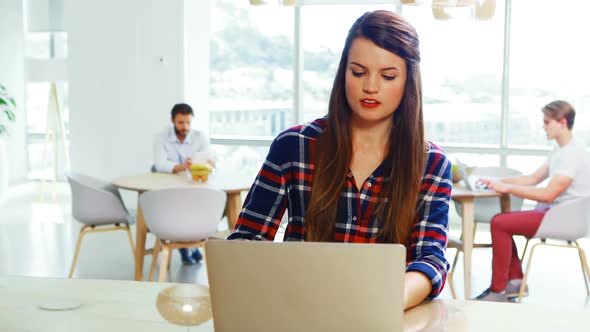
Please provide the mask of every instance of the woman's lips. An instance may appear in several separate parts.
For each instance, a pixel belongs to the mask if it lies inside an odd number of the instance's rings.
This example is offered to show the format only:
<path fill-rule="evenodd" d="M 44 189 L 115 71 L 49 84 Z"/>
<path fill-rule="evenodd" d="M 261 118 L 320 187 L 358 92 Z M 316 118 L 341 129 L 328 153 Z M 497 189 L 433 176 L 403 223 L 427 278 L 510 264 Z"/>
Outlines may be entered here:
<path fill-rule="evenodd" d="M 377 107 L 382 104 L 381 103 L 373 99 L 362 99 L 360 102 L 362 107 L 367 108 L 373 108 Z"/>

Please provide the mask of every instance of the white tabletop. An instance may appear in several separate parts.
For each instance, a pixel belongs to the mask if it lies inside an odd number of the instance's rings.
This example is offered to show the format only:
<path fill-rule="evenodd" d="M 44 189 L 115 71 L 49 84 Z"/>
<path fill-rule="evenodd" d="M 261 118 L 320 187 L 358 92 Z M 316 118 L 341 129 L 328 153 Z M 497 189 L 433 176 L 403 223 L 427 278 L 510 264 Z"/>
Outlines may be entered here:
<path fill-rule="evenodd" d="M 183 172 L 175 174 L 161 173 L 149 173 L 127 176 L 116 178 L 112 181 L 114 185 L 122 189 L 142 192 L 151 190 L 177 188 L 196 187 L 208 187 L 222 190 L 228 192 L 239 192 L 248 190 L 254 181 L 254 176 L 244 176 L 243 174 L 223 173 L 214 171 L 206 182 L 194 181 Z"/>
<path fill-rule="evenodd" d="M 156 299 L 162 290 L 179 284 L 125 281 L 69 279 L 22 277 L 0 277 L 0 331 L 143 331 L 186 331 L 184 327 L 171 324 L 161 317 L 156 306 Z M 561 306 L 544 306 L 528 304 L 505 304 L 484 302 L 453 300 L 437 300 L 425 303 L 405 313 L 405 331 L 447 331 L 451 332 L 474 331 L 536 331 L 590 331 L 590 309 Z M 39 305 L 56 301 L 80 302 L 81 306 L 77 309 L 66 311 L 48 311 L 40 309 Z M 197 327 L 192 327 L 190 331 L 213 332 L 213 322 L 210 320 Z"/>

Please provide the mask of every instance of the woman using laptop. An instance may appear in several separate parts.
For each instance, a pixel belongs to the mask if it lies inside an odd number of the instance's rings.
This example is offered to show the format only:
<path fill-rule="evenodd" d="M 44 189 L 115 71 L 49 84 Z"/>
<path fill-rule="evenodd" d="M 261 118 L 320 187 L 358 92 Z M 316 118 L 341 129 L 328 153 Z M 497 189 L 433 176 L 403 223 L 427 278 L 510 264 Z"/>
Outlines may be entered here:
<path fill-rule="evenodd" d="M 267 157 L 247 197 L 235 228 L 227 239 L 273 240 L 286 208 L 289 215 L 284 241 L 309 241 L 371 243 L 399 243 L 405 245 L 408 253 L 405 280 L 404 308 L 409 308 L 438 295 L 444 287 L 448 265 L 445 255 L 447 239 L 448 209 L 452 184 L 450 163 L 440 148 L 424 139 L 419 43 L 416 30 L 399 15 L 388 11 L 366 12 L 352 25 L 345 43 L 331 93 L 327 116 L 286 130 L 274 140 Z"/>
<path fill-rule="evenodd" d="M 490 222 L 493 256 L 491 286 L 478 296 L 477 300 L 501 302 L 508 302 L 510 298 L 517 298 L 521 286 L 523 275 L 521 263 L 514 240 L 512 235 L 520 235 L 528 237 L 534 236 L 540 226 L 546 212 L 552 204 L 558 204 L 573 199 L 590 195 L 590 172 L 588 168 L 590 158 L 585 147 L 574 140 L 572 133 L 575 116 L 575 109 L 567 102 L 558 100 L 545 105 L 542 109 L 544 117 L 543 126 L 548 138 L 557 142 L 557 146 L 550 154 L 546 162 L 533 173 L 529 175 L 503 179 L 496 181 L 483 179 L 479 180 L 493 190 L 540 202 L 534 210 L 509 212 L 496 215 Z M 542 187 L 535 187 L 549 177 L 548 185 Z"/>

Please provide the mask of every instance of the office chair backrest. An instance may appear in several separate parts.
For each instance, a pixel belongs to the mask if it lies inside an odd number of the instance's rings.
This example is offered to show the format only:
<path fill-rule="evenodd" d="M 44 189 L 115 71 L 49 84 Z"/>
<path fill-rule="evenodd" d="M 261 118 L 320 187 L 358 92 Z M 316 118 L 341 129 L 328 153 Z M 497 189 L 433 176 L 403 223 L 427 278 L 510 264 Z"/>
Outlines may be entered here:
<path fill-rule="evenodd" d="M 66 176 L 70 185 L 72 193 L 72 213 L 73 217 L 84 224 L 97 225 L 116 223 L 129 223 L 127 211 L 124 206 L 117 188 L 110 184 L 89 176 L 73 172 L 69 172 Z"/>
<path fill-rule="evenodd" d="M 573 241 L 587 236 L 590 232 L 590 196 L 564 202 L 554 206 L 548 210 L 543 219 L 539 228 L 533 238 L 546 238 Z"/>
<path fill-rule="evenodd" d="M 139 199 L 141 207 L 146 224 L 152 233 L 162 240 L 177 242 L 190 242 L 211 237 L 217 232 L 217 227 L 223 213 L 227 197 L 224 191 L 196 186 L 195 188 L 178 188 L 148 191 L 142 194 Z"/>

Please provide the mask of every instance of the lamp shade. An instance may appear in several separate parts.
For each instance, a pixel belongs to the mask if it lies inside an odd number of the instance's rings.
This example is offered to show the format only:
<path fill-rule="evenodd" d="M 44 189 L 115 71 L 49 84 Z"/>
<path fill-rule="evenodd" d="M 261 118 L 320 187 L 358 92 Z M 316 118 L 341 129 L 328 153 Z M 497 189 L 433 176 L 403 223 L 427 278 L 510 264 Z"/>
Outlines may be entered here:
<path fill-rule="evenodd" d="M 476 1 L 472 0 L 432 0 L 432 7 L 435 8 L 445 8 L 464 7 L 473 6 Z"/>
<path fill-rule="evenodd" d="M 279 4 L 287 6 L 293 6 L 297 5 L 299 1 L 297 0 L 249 0 L 250 4 L 256 6 L 260 5 L 273 4 Z"/>
<path fill-rule="evenodd" d="M 496 0 L 479 0 L 481 1 L 476 1 L 474 15 L 475 18 L 479 20 L 489 20 L 493 18 L 495 13 L 496 5 Z"/>
<path fill-rule="evenodd" d="M 432 13 L 434 18 L 438 20 L 448 20 L 452 18 L 452 16 L 447 13 L 446 8 L 442 7 L 432 7 Z"/>
<path fill-rule="evenodd" d="M 401 4 L 406 5 L 424 5 L 431 4 L 429 3 L 433 0 L 401 0 Z"/>

